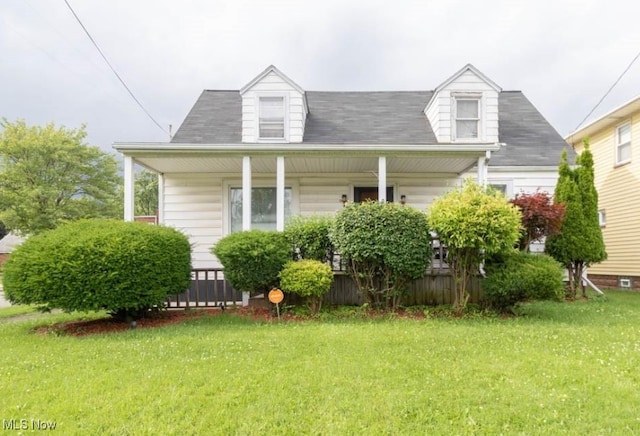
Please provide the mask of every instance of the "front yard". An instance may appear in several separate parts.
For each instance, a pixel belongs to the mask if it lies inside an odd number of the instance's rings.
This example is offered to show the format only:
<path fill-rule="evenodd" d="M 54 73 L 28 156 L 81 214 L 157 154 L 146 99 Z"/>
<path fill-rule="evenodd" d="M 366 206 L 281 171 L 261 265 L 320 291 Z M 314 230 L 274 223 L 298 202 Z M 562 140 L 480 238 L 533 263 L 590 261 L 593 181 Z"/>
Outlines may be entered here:
<path fill-rule="evenodd" d="M 526 306 L 525 315 L 518 318 L 491 318 L 363 319 L 270 323 L 239 318 L 232 314 L 200 317 L 179 325 L 100 336 L 77 337 L 33 334 L 33 327 L 82 316 L 59 314 L 13 322 L 0 319 L 0 410 L 3 427 L 26 425 L 32 431 L 38 423 L 54 422 L 60 434 L 498 434 L 631 434 L 640 432 L 637 398 L 640 387 L 640 294 L 609 292 L 606 300 L 568 303 L 541 302 Z"/>

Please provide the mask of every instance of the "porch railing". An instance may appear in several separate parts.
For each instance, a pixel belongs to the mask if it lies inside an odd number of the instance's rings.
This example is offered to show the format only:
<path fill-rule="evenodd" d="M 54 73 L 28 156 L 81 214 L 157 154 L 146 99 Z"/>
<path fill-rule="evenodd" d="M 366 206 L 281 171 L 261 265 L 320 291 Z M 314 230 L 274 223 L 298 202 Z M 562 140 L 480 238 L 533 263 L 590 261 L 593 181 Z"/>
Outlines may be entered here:
<path fill-rule="evenodd" d="M 214 307 L 228 307 L 242 304 L 242 293 L 233 289 L 231 285 L 224 277 L 223 268 L 194 268 L 192 272 L 192 278 L 190 288 L 181 294 L 170 297 L 166 302 L 168 308 Z M 435 238 L 432 243 L 432 256 L 431 261 L 426 271 L 426 275 L 431 277 L 446 276 L 450 274 L 449 266 L 446 262 L 447 249 Z M 332 268 L 336 276 L 345 276 L 347 272 L 346 262 L 338 253 L 334 253 L 330 262 Z M 343 289 L 339 292 L 344 294 L 347 284 L 343 279 L 333 287 Z M 353 300 L 354 297 L 347 301 Z"/>

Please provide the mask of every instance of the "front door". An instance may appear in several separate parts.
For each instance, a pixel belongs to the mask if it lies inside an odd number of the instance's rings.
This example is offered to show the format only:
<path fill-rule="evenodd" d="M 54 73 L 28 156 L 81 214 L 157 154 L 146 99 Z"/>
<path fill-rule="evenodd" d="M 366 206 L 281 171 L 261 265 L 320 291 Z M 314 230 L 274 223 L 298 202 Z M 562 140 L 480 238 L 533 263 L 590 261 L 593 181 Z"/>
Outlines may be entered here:
<path fill-rule="evenodd" d="M 378 194 L 378 187 L 354 187 L 354 201 L 358 203 L 369 200 L 372 201 L 377 201 L 379 197 Z M 388 202 L 393 202 L 393 187 L 387 187 L 386 198 Z"/>

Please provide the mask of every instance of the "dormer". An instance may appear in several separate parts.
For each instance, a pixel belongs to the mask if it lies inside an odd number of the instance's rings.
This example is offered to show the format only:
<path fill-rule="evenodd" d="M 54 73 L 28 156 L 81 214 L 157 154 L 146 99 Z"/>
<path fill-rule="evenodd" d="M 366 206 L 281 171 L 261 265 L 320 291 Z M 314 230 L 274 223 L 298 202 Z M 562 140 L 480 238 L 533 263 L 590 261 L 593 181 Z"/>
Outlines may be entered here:
<path fill-rule="evenodd" d="M 484 143 L 499 142 L 498 133 L 498 99 L 501 88 L 470 64 L 468 64 L 436 88 L 432 97 L 424 111 L 432 127 L 438 141 L 444 143 Z"/>
<path fill-rule="evenodd" d="M 272 65 L 265 70 L 240 90 L 240 94 L 242 98 L 242 143 L 302 143 L 308 108 L 305 93 L 303 89 Z"/>

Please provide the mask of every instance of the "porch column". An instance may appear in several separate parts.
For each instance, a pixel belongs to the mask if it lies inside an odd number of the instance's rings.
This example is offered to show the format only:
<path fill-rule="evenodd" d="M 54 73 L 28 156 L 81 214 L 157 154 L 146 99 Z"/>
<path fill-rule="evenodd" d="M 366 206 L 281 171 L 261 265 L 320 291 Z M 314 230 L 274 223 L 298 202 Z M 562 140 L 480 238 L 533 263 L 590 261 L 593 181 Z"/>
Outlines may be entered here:
<path fill-rule="evenodd" d="M 244 156 L 243 159 L 242 185 L 243 217 L 243 221 L 242 230 L 245 231 L 251 230 L 251 204 L 252 192 L 251 169 L 251 158 L 248 156 Z M 245 291 L 246 292 L 242 292 L 242 306 L 249 306 L 250 293 Z"/>
<path fill-rule="evenodd" d="M 157 218 L 158 224 L 164 224 L 164 173 L 158 173 L 158 203 Z"/>
<path fill-rule="evenodd" d="M 487 183 L 488 175 L 488 163 L 490 159 L 491 155 L 491 151 L 487 150 L 484 157 L 478 158 L 477 170 L 478 172 L 477 180 L 479 185 L 486 187 Z"/>
<path fill-rule="evenodd" d="M 243 159 L 242 188 L 243 212 L 242 230 L 246 231 L 251 229 L 251 196 L 252 192 L 251 169 L 251 158 L 248 156 L 244 156 Z"/>
<path fill-rule="evenodd" d="M 131 156 L 124 155 L 124 221 L 134 221 L 134 187 L 135 183 L 134 160 Z"/>
<path fill-rule="evenodd" d="M 276 231 L 284 231 L 285 207 L 285 173 L 284 156 L 277 156 L 276 193 Z"/>
<path fill-rule="evenodd" d="M 387 184 L 386 180 L 387 178 L 386 157 L 380 155 L 378 165 L 378 198 L 380 203 L 386 203 L 387 199 L 386 197 L 387 189 Z"/>

